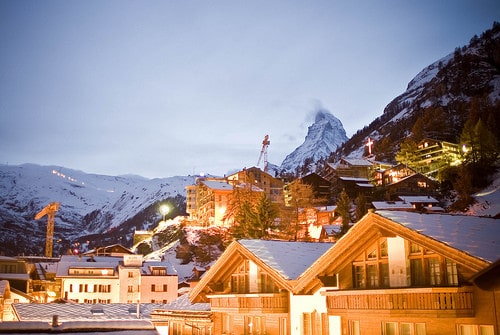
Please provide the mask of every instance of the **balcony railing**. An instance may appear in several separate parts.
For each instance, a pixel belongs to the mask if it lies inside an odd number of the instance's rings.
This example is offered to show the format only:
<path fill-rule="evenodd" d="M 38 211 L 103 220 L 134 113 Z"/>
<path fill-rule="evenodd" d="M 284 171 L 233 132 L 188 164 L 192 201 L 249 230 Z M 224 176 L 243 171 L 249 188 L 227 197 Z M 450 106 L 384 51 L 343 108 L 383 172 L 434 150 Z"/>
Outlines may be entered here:
<path fill-rule="evenodd" d="M 250 312 L 248 311 L 264 313 L 284 313 L 288 312 L 289 300 L 288 295 L 286 294 L 260 293 L 262 294 L 243 294 L 209 295 L 211 307 L 211 311 L 226 311 L 229 309 L 240 312 Z"/>
<path fill-rule="evenodd" d="M 441 315 L 460 316 L 473 316 L 474 312 L 473 305 L 473 292 L 471 287 L 449 288 L 420 288 L 392 289 L 337 291 L 327 291 L 323 293 L 327 298 L 327 308 L 331 311 L 338 311 L 369 310 L 374 312 L 381 311 L 436 312 Z"/>

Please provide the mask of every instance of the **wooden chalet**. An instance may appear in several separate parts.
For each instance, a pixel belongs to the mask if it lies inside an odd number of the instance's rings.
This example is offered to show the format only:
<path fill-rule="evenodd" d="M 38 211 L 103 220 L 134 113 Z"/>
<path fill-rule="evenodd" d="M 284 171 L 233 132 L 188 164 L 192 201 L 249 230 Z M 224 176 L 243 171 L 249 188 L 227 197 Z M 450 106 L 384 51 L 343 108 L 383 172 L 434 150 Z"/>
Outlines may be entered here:
<path fill-rule="evenodd" d="M 257 167 L 252 167 L 250 168 L 246 168 L 238 172 L 231 175 L 227 176 L 227 182 L 233 185 L 250 184 L 262 190 L 266 195 L 269 200 L 274 203 L 280 204 L 284 204 L 283 190 L 284 182 L 272 176 L 268 173 L 263 171 Z"/>
<path fill-rule="evenodd" d="M 422 173 L 428 176 L 437 177 L 438 175 L 438 171 L 448 166 L 456 166 L 462 163 L 463 159 L 463 152 L 458 144 L 429 138 L 425 138 L 417 144 L 417 148 L 414 153 L 416 157 L 414 164 L 420 168 Z"/>
<path fill-rule="evenodd" d="M 371 179 L 373 170 L 376 166 L 372 161 L 365 159 L 360 159 L 342 158 L 339 162 L 335 163 L 328 163 L 326 171 L 324 171 L 324 178 L 328 180 L 332 181 L 336 178 L 341 177 L 349 177 L 358 178 Z"/>
<path fill-rule="evenodd" d="M 500 320 L 496 305 L 500 298 L 500 292 L 481 288 L 473 283 L 475 276 L 500 258 L 500 251 L 497 247 L 500 235 L 500 224 L 498 220 L 476 217 L 390 211 L 370 212 L 364 217 L 308 270 L 309 277 L 303 276 L 293 290 L 311 293 L 321 285 L 320 276 L 337 276 L 338 288 L 325 290 L 321 293 L 326 299 L 328 318 L 317 317 L 317 322 L 328 321 L 329 334 L 382 334 L 386 335 L 399 334 L 455 334 L 459 335 L 474 334 L 497 334 Z"/>
<path fill-rule="evenodd" d="M 261 240 L 239 240 L 231 244 L 193 290 L 190 294 L 190 301 L 195 302 L 209 302 L 214 324 L 212 334 L 299 334 L 291 329 L 301 329 L 300 316 L 304 313 L 316 313 L 320 311 L 326 312 L 326 306 L 323 298 L 319 294 L 307 296 L 294 295 L 294 286 L 298 279 L 306 273 L 312 264 L 334 244 L 328 243 L 292 242 Z"/>
<path fill-rule="evenodd" d="M 305 184 L 311 186 L 314 196 L 316 200 L 321 200 L 322 204 L 326 205 L 329 201 L 331 197 L 331 183 L 327 180 L 319 175 L 315 173 L 311 173 L 301 178 L 300 177 L 300 181 Z"/>
<path fill-rule="evenodd" d="M 311 335 L 402 334 L 425 335 L 450 334 L 462 335 L 475 334 L 498 334 L 500 315 L 497 305 L 500 298 L 498 272 L 500 225 L 498 220 L 468 216 L 391 211 L 369 212 L 334 244 L 253 240 L 234 241 L 189 295 L 191 303 L 209 303 L 213 323 L 212 334 L 270 334 Z"/>
<path fill-rule="evenodd" d="M 419 173 L 415 173 L 404 178 L 400 179 L 396 182 L 389 184 L 385 185 L 386 194 L 389 200 L 394 200 L 401 196 L 433 196 L 438 194 L 438 189 L 439 185 L 438 182 Z"/>

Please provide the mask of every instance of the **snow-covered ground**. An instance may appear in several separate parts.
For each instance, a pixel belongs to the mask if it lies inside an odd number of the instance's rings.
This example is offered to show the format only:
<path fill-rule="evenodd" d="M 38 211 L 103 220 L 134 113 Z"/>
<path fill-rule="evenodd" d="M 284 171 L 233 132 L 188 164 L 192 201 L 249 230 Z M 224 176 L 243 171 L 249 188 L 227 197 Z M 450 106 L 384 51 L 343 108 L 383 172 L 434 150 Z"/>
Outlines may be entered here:
<path fill-rule="evenodd" d="M 476 201 L 476 203 L 470 207 L 466 214 L 471 215 L 480 216 L 484 216 L 497 217 L 500 213 L 500 172 L 496 172 L 495 178 L 493 182 L 490 186 L 483 190 L 473 195 Z"/>

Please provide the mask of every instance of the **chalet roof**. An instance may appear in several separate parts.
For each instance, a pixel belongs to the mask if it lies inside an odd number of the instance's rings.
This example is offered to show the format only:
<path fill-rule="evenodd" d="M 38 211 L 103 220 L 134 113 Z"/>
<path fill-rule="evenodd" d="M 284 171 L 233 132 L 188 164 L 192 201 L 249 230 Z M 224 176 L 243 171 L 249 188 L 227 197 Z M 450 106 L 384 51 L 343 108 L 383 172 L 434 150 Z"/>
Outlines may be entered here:
<path fill-rule="evenodd" d="M 332 236 L 340 232 L 342 228 L 342 226 L 340 225 L 323 225 L 322 227 L 324 231 L 325 231 L 328 236 Z"/>
<path fill-rule="evenodd" d="M 176 311 L 210 311 L 210 303 L 192 303 L 189 299 L 189 294 L 184 294 L 179 297 L 171 302 L 162 307 L 163 310 Z"/>
<path fill-rule="evenodd" d="M 369 167 L 373 166 L 373 164 L 372 162 L 365 159 L 358 159 L 346 158 L 341 159 L 352 166 L 360 166 Z"/>
<path fill-rule="evenodd" d="M 416 203 L 439 203 L 439 201 L 434 198 L 430 196 L 399 196 L 400 199 L 404 202 L 413 204 Z"/>
<path fill-rule="evenodd" d="M 476 257 L 480 258 L 489 262 L 493 262 L 500 259 L 500 220 L 472 216 L 443 214 L 424 214 L 412 212 L 392 211 L 378 211 L 377 214 L 434 239 L 442 242 Z"/>
<path fill-rule="evenodd" d="M 316 276 L 321 273 L 334 273 L 347 264 L 351 263 L 355 254 L 368 244 L 382 235 L 392 236 L 397 235 L 409 240 L 414 241 L 451 259 L 474 271 L 480 271 L 488 266 L 492 262 L 500 258 L 500 249 L 498 245 L 500 241 L 500 221 L 495 219 L 466 216 L 439 214 L 424 214 L 402 211 L 379 211 L 370 212 L 359 221 L 325 253 L 302 275 L 292 288 L 294 293 L 313 292 L 323 286 Z"/>
<path fill-rule="evenodd" d="M 278 272 L 286 279 L 296 279 L 306 270 L 323 254 L 332 247 L 331 243 L 290 242 L 286 241 L 281 241 L 259 240 L 253 239 L 251 240 L 240 240 L 239 243 L 254 255 Z"/>
<path fill-rule="evenodd" d="M 377 210 L 389 210 L 402 209 L 406 210 L 413 209 L 413 207 L 411 203 L 407 203 L 402 201 L 373 201 L 372 203 L 373 207 Z"/>
<path fill-rule="evenodd" d="M 226 182 L 221 181 L 205 180 L 201 182 L 206 185 L 208 188 L 216 190 L 228 191 L 232 191 L 234 187 Z"/>
<path fill-rule="evenodd" d="M 292 242 L 286 241 L 255 240 L 241 240 L 232 242 L 201 280 L 192 290 L 189 295 L 190 301 L 195 302 L 211 291 L 209 284 L 212 282 L 218 282 L 231 275 L 232 271 L 237 268 L 242 261 L 247 259 L 252 261 L 269 273 L 277 285 L 287 290 L 292 290 L 295 281 L 309 269 L 316 260 L 334 245 L 333 243 Z"/>
<path fill-rule="evenodd" d="M 370 181 L 366 178 L 354 177 L 346 177 L 342 176 L 338 179 L 345 181 L 352 181 L 360 183 L 368 184 L 369 182 Z"/>

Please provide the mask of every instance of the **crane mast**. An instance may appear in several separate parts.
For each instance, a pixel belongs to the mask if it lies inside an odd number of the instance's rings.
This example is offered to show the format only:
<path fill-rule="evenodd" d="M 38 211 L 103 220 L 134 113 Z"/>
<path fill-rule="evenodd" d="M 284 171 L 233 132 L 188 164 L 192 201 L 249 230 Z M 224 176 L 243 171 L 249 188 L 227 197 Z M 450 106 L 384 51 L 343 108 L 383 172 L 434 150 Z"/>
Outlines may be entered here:
<path fill-rule="evenodd" d="M 35 216 L 35 220 L 38 220 L 46 215 L 47 215 L 47 227 L 46 238 L 45 253 L 45 257 L 52 257 L 53 243 L 54 225 L 55 213 L 58 211 L 60 203 L 56 202 L 52 202 L 45 207 Z"/>
<path fill-rule="evenodd" d="M 257 166 L 259 165 L 262 159 L 263 157 L 264 159 L 264 172 L 268 173 L 268 166 L 267 153 L 267 149 L 270 144 L 269 135 L 265 135 L 264 139 L 262 142 L 262 147 L 258 161 Z"/>

